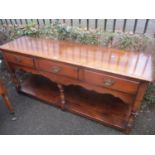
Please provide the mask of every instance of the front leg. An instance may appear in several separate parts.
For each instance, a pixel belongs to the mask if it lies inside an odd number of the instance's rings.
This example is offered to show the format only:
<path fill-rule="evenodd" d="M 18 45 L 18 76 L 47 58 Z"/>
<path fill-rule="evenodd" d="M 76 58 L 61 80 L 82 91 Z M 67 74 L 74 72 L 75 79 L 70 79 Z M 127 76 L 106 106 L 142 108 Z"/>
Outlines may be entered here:
<path fill-rule="evenodd" d="M 14 110 L 11 103 L 7 93 L 6 87 L 4 85 L 2 81 L 0 81 L 0 94 L 2 97 L 6 106 L 12 115 L 13 113 L 14 115 Z"/>
<path fill-rule="evenodd" d="M 2 95 L 2 96 L 4 100 L 4 102 L 6 106 L 9 110 L 11 114 L 14 114 L 14 110 L 10 101 L 7 95 L 8 94 L 6 94 Z"/>
<path fill-rule="evenodd" d="M 61 106 L 62 110 L 65 110 L 65 103 L 66 103 L 65 99 L 64 90 L 63 86 L 60 84 L 58 84 L 58 87 L 60 92 L 61 102 Z"/>
<path fill-rule="evenodd" d="M 10 64 L 6 61 L 6 65 L 8 70 L 11 75 L 12 82 L 15 84 L 17 92 L 18 90 L 18 93 L 21 87 L 20 82 L 17 77 L 16 74 L 16 73 L 15 69 L 10 66 L 12 65 L 8 65 Z"/>

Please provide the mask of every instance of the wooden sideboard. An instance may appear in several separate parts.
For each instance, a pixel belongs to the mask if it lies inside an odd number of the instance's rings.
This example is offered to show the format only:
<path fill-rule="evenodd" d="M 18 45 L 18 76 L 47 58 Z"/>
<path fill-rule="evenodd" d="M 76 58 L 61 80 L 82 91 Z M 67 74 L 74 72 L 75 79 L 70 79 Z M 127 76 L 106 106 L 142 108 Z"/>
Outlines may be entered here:
<path fill-rule="evenodd" d="M 50 39 L 27 37 L 22 37 L 1 46 L 0 47 L 9 70 L 12 76 L 12 79 L 15 84 L 18 91 L 29 95 L 61 108 L 64 110 L 79 114 L 86 117 L 127 132 L 130 131 L 134 118 L 136 115 L 142 101 L 149 82 L 152 81 L 152 64 L 151 55 L 139 52 L 125 51 L 116 49 L 99 47 L 100 46 L 87 45 L 66 41 L 59 41 Z M 27 73 L 31 73 L 31 76 L 28 77 L 21 81 L 17 76 L 17 70 L 22 70 Z"/>

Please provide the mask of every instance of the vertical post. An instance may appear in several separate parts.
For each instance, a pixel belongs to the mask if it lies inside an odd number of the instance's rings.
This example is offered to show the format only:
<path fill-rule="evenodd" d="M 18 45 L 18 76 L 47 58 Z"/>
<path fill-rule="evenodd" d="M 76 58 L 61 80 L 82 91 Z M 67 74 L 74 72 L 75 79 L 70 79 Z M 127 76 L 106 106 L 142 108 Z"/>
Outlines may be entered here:
<path fill-rule="evenodd" d="M 139 19 L 135 19 L 134 28 L 133 29 L 133 33 L 137 32 L 136 31 L 138 20 Z"/>
<path fill-rule="evenodd" d="M 38 18 L 37 21 L 38 27 L 40 25 L 39 20 Z"/>
<path fill-rule="evenodd" d="M 66 20 L 64 18 L 63 21 L 64 25 L 66 22 Z"/>
<path fill-rule="evenodd" d="M 21 26 L 23 23 L 21 18 L 20 21 Z"/>
<path fill-rule="evenodd" d="M 73 19 L 71 19 L 70 22 L 71 22 L 71 26 L 73 26 Z"/>
<path fill-rule="evenodd" d="M 148 83 L 144 82 L 142 83 L 141 83 L 138 89 L 137 96 L 136 94 L 135 101 L 133 103 L 132 110 L 131 108 L 131 113 L 128 123 L 127 128 L 128 126 L 127 131 L 129 130 L 130 132 L 132 124 L 134 118 L 137 114 L 138 109 L 139 109 L 143 98 L 145 93 L 148 86 Z"/>
<path fill-rule="evenodd" d="M 16 26 L 18 23 L 17 24 L 17 19 L 14 19 L 15 21 Z"/>
<path fill-rule="evenodd" d="M 63 111 L 65 109 L 65 105 L 66 101 L 65 100 L 64 89 L 62 85 L 60 84 L 58 84 L 58 87 L 60 92 L 61 102 L 61 107 Z"/>
<path fill-rule="evenodd" d="M 87 19 L 87 30 L 89 30 L 89 19 Z"/>
<path fill-rule="evenodd" d="M 104 22 L 104 31 L 106 31 L 107 23 L 107 19 L 105 19 Z"/>
<path fill-rule="evenodd" d="M 3 25 L 3 21 L 4 20 L 0 19 L 1 25 Z"/>
<path fill-rule="evenodd" d="M 50 19 L 50 24 L 52 24 L 52 19 Z"/>
<path fill-rule="evenodd" d="M 10 19 L 10 24 L 13 25 L 12 19 Z"/>
<path fill-rule="evenodd" d="M 8 23 L 7 19 L 5 19 L 6 25 L 8 25 Z"/>
<path fill-rule="evenodd" d="M 43 19 L 43 23 L 45 26 L 45 19 Z"/>
<path fill-rule="evenodd" d="M 79 27 L 81 27 L 81 19 L 79 19 Z"/>
<path fill-rule="evenodd" d="M 126 28 L 127 19 L 124 19 L 123 28 L 123 32 L 125 32 Z"/>
<path fill-rule="evenodd" d="M 143 33 L 145 34 L 146 33 L 149 21 L 149 19 L 146 19 L 145 25 Z"/>
<path fill-rule="evenodd" d="M 25 23 L 28 24 L 28 20 L 26 19 L 25 18 Z"/>
<path fill-rule="evenodd" d="M 113 32 L 115 32 L 116 23 L 116 19 L 114 19 L 113 24 Z"/>
<path fill-rule="evenodd" d="M 95 19 L 95 29 L 97 29 L 98 25 L 98 19 Z"/>

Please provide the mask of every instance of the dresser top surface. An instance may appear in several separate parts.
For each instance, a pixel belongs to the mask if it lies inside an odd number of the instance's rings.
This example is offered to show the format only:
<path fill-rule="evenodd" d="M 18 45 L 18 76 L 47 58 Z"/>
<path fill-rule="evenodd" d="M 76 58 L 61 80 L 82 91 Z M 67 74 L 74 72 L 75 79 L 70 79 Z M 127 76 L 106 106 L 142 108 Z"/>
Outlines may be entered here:
<path fill-rule="evenodd" d="M 5 50 L 22 54 L 28 55 L 35 56 L 47 59 L 52 60 L 69 63 L 70 64 L 77 65 L 94 69 L 101 71 L 109 72 L 115 74 L 142 80 L 148 81 L 152 81 L 152 60 L 151 55 L 145 53 L 120 50 L 116 49 L 99 47 L 100 46 L 86 45 L 69 41 L 61 41 L 49 39 L 41 38 L 26 37 L 22 37 L 7 43 L 1 46 L 0 47 L 1 50 Z"/>

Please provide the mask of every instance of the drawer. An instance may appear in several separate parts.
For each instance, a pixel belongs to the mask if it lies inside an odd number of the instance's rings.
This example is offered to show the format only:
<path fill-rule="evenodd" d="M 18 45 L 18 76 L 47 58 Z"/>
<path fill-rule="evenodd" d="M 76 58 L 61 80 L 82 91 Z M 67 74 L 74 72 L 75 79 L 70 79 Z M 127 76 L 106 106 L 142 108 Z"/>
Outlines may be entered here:
<path fill-rule="evenodd" d="M 55 74 L 62 75 L 72 78 L 77 79 L 78 77 L 78 71 L 77 67 L 72 66 L 65 64 L 57 62 L 49 61 L 47 60 L 37 59 L 37 68 L 40 70 L 50 72 Z"/>
<path fill-rule="evenodd" d="M 34 66 L 33 58 L 27 57 L 28 56 L 19 55 L 15 54 L 5 53 L 5 56 L 8 62 L 9 62 L 22 65 L 22 66 L 31 67 L 33 68 Z"/>
<path fill-rule="evenodd" d="M 103 73 L 101 73 L 93 71 L 88 70 L 84 70 L 83 78 L 85 82 L 86 82 L 97 85 L 99 86 L 108 88 L 116 90 L 127 93 L 134 94 L 136 93 L 138 88 L 139 82 L 131 80 L 125 79 L 126 78 L 121 78 L 113 76 Z"/>

